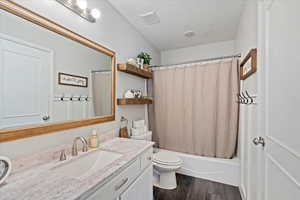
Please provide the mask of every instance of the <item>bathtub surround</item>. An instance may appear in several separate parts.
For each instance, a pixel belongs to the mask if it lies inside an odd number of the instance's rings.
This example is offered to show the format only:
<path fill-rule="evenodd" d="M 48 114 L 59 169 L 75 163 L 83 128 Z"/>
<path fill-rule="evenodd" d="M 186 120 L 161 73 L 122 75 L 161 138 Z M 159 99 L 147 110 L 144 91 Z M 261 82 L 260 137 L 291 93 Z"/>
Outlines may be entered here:
<path fill-rule="evenodd" d="M 241 200 L 241 196 L 240 196 L 238 188 L 236 187 L 220 183 L 210 181 L 198 178 L 177 174 L 178 186 L 175 190 L 166 190 L 154 187 L 154 200 Z"/>
<path fill-rule="evenodd" d="M 154 116 L 149 116 L 150 122 L 155 119 L 151 126 L 154 135 L 154 139 L 158 144 L 160 148 L 203 156 L 223 158 L 231 158 L 235 155 L 237 139 L 238 119 L 238 105 L 236 102 L 236 95 L 239 89 L 238 68 L 236 59 L 230 59 L 203 63 L 189 64 L 154 70 L 153 86 L 154 106 Z"/>
<path fill-rule="evenodd" d="M 240 182 L 240 174 L 238 173 L 240 169 L 240 163 L 238 158 L 229 159 L 213 158 L 206 157 L 202 156 L 198 156 L 189 154 L 176 152 L 171 152 L 180 158 L 183 162 L 181 168 L 176 172 L 178 173 L 198 178 L 200 178 L 212 181 L 230 185 L 235 186 L 239 186 Z M 160 151 L 168 151 L 164 150 L 160 149 Z"/>

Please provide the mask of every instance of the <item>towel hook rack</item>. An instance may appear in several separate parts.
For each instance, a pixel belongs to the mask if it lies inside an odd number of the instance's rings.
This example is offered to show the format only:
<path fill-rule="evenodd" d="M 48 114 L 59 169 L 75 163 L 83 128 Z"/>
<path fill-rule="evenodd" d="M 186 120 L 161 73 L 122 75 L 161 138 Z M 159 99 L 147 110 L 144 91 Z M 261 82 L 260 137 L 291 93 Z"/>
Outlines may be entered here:
<path fill-rule="evenodd" d="M 256 95 L 252 95 L 252 96 L 249 94 L 247 90 L 244 91 L 246 92 L 242 92 L 238 94 L 237 93 L 238 99 L 237 103 L 242 104 L 249 105 L 254 104 L 258 104 L 255 102 L 255 98 L 257 97 Z"/>

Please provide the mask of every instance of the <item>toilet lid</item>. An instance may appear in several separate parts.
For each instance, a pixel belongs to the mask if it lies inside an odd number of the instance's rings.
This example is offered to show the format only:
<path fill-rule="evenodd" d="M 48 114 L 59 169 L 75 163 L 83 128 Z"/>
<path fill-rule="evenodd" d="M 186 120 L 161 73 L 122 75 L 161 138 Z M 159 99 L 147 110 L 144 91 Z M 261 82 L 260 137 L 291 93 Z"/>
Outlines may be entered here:
<path fill-rule="evenodd" d="M 165 164 L 166 165 L 177 165 L 182 163 L 182 160 L 177 156 L 171 153 L 162 151 L 162 152 L 155 153 L 153 157 L 153 161 L 157 163 Z"/>

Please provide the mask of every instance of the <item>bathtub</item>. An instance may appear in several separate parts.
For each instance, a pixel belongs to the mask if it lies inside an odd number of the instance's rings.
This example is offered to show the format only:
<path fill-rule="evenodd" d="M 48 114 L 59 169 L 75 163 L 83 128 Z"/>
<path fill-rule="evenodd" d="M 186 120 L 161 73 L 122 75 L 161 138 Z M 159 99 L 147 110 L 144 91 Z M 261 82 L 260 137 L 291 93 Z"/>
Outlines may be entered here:
<path fill-rule="evenodd" d="M 167 151 L 171 153 L 175 154 L 183 160 L 183 166 L 179 169 L 178 173 L 194 177 L 199 178 L 205 179 L 217 182 L 231 185 L 235 186 L 239 186 L 240 178 L 240 163 L 238 158 L 229 159 L 211 158 L 201 156 L 197 156 L 188 154 L 171 151 L 161 149 L 157 149 L 154 151 Z"/>

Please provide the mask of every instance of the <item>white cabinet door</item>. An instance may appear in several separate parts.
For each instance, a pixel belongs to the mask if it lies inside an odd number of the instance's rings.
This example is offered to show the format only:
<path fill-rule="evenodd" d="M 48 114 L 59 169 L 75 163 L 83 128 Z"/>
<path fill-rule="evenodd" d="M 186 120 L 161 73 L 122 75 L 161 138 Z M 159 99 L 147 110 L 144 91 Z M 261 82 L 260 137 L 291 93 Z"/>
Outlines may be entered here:
<path fill-rule="evenodd" d="M 153 170 L 152 166 L 150 166 L 143 172 L 141 176 L 140 175 L 131 186 L 120 196 L 120 200 L 153 200 L 153 185 L 152 181 L 153 177 Z"/>
<path fill-rule="evenodd" d="M 50 76 L 50 71 L 52 55 L 51 51 L 42 49 L 42 48 L 14 38 L 1 34 L 0 37 L 0 111 L 0 128 L 4 128 L 29 124 L 37 124 L 47 122 L 46 118 L 42 118 L 49 115 Z"/>

